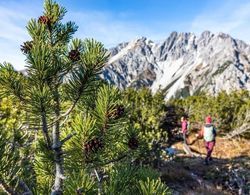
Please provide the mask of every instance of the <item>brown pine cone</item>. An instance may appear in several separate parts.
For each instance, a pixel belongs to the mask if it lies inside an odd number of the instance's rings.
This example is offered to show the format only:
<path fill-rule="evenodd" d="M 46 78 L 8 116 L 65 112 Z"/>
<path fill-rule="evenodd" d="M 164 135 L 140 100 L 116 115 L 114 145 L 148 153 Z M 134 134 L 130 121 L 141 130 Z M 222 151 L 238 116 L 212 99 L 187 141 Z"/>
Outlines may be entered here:
<path fill-rule="evenodd" d="M 74 62 L 81 60 L 80 59 L 80 53 L 77 49 L 75 50 L 71 50 L 68 55 L 69 58 Z"/>
<path fill-rule="evenodd" d="M 86 153 L 89 153 L 91 149 L 89 144 L 88 143 L 84 145 L 84 149 Z"/>
<path fill-rule="evenodd" d="M 117 105 L 112 113 L 109 114 L 108 117 L 113 119 L 117 119 L 122 117 L 125 111 L 125 109 L 123 105 Z"/>
<path fill-rule="evenodd" d="M 131 137 L 128 142 L 128 147 L 133 150 L 138 148 L 139 146 L 139 142 L 137 138 L 135 137 Z"/>
<path fill-rule="evenodd" d="M 38 20 L 38 22 L 42 24 L 49 25 L 51 22 L 48 16 L 40 16 Z"/>
<path fill-rule="evenodd" d="M 27 41 L 22 44 L 24 45 L 21 45 L 21 51 L 26 54 L 28 54 L 31 49 L 32 49 L 33 45 L 33 41 Z"/>
<path fill-rule="evenodd" d="M 84 146 L 84 150 L 86 155 L 87 155 L 91 152 L 95 152 L 104 147 L 103 146 L 102 140 L 98 139 L 100 138 L 95 138 L 87 142 Z"/>
<path fill-rule="evenodd" d="M 119 105 L 116 109 L 117 116 L 120 118 L 121 116 L 122 118 L 123 113 L 124 115 L 125 109 L 123 105 Z"/>

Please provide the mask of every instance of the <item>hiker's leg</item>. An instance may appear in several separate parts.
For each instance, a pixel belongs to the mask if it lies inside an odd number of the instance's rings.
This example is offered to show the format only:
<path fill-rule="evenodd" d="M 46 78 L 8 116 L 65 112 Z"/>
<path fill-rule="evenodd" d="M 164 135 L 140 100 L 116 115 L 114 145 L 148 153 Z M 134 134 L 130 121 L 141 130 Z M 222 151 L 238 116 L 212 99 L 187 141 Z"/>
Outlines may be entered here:
<path fill-rule="evenodd" d="M 210 159 L 211 157 L 212 152 L 215 144 L 215 141 L 210 141 L 212 142 L 208 142 L 208 147 L 207 154 L 207 158 Z"/>
<path fill-rule="evenodd" d="M 189 145 L 190 143 L 188 134 L 186 132 L 185 138 L 186 136 L 186 144 Z"/>
<path fill-rule="evenodd" d="M 183 133 L 183 142 L 186 143 L 186 135 L 187 134 Z"/>
<path fill-rule="evenodd" d="M 205 160 L 206 165 L 209 157 L 209 142 L 205 142 L 207 141 L 204 142 L 207 153 Z"/>
<path fill-rule="evenodd" d="M 206 142 L 206 140 L 204 143 L 207 153 L 209 149 L 209 142 Z"/>
<path fill-rule="evenodd" d="M 211 155 L 213 151 L 213 149 L 215 145 L 215 141 L 213 141 L 209 142 L 209 146 L 208 144 L 209 149 L 208 154 L 208 158 L 211 159 Z"/>

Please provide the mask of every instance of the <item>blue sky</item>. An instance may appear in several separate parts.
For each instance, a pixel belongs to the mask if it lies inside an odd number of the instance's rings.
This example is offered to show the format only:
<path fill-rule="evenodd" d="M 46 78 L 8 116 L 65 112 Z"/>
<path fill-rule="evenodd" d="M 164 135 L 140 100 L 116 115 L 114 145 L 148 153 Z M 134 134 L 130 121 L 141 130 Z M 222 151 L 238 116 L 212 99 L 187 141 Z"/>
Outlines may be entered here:
<path fill-rule="evenodd" d="M 185 32 L 193 32 L 198 35 L 205 30 L 209 30 L 215 33 L 222 32 L 229 33 L 234 37 L 250 43 L 250 0 L 58 0 L 68 11 L 64 21 L 69 20 L 75 21 L 78 25 L 79 29 L 75 36 L 81 38 L 92 37 L 104 43 L 107 48 L 114 46 L 119 43 L 125 41 L 129 41 L 139 37 L 145 36 L 155 41 L 165 40 L 172 31 Z M 10 62 L 18 69 L 23 69 L 25 64 L 24 57 L 20 51 L 20 44 L 29 39 L 25 26 L 30 18 L 36 18 L 42 14 L 42 10 L 43 0 L 0 0 L 0 64 L 4 61 Z"/>

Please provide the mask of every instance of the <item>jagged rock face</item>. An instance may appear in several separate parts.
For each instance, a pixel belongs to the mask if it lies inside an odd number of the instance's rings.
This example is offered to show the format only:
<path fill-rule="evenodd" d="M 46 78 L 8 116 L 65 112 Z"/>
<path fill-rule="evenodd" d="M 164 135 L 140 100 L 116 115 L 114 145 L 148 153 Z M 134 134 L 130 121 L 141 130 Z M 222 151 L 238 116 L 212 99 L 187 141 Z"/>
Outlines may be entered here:
<path fill-rule="evenodd" d="M 103 73 L 103 77 L 109 82 L 118 86 L 118 87 L 123 89 L 130 86 L 137 88 L 143 86 L 151 86 L 153 82 L 156 78 L 156 74 L 155 71 L 157 68 L 154 55 L 152 50 L 155 45 L 152 41 L 150 41 L 145 38 L 141 38 L 136 40 L 129 43 L 121 44 L 114 48 L 110 50 L 112 56 L 109 61 L 107 66 L 104 69 Z"/>
<path fill-rule="evenodd" d="M 110 50 L 111 54 L 108 64 L 103 70 L 102 77 L 110 83 L 114 84 L 123 89 L 130 86 L 137 88 L 144 86 L 150 87 L 154 93 L 160 88 L 166 93 L 166 99 L 173 97 L 183 97 L 204 91 L 213 95 L 223 90 L 229 91 L 237 89 L 246 89 L 250 90 L 250 46 L 242 41 L 234 39 L 227 34 L 221 33 L 215 35 L 208 31 L 204 31 L 199 37 L 192 33 L 180 33 L 174 32 L 164 41 L 157 44 L 145 38 L 138 39 L 128 43 L 119 44 L 118 46 Z"/>

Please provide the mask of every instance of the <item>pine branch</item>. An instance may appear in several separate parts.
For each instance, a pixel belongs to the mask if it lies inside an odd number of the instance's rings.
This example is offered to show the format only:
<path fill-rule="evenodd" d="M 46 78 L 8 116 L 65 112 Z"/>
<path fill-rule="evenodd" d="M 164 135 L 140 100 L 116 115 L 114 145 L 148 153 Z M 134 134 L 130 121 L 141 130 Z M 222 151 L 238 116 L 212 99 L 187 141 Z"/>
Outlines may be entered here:
<path fill-rule="evenodd" d="M 24 77 L 20 72 L 14 70 L 13 66 L 11 64 L 7 63 L 2 63 L 4 64 L 0 64 L 0 84 L 3 89 L 3 93 L 7 96 L 9 95 L 17 97 L 21 102 L 24 102 L 25 100 L 23 93 L 24 87 L 25 78 Z"/>
<path fill-rule="evenodd" d="M 41 111 L 42 125 L 33 124 L 29 123 L 31 126 L 32 124 L 32 128 L 35 128 L 37 130 L 40 128 L 42 128 L 44 135 L 44 137 L 46 141 L 48 146 L 51 146 L 51 142 L 48 133 L 48 128 L 50 128 L 55 124 L 61 120 L 62 118 L 66 117 L 65 120 L 59 125 L 62 126 L 67 120 L 69 115 L 73 110 L 75 107 L 77 103 L 80 98 L 81 95 L 79 93 L 79 96 L 77 98 L 64 114 L 62 114 L 58 117 L 52 122 L 48 124 L 47 125 L 47 120 L 44 106 L 41 106 Z M 27 128 L 27 125 L 26 126 Z"/>
<path fill-rule="evenodd" d="M 77 103 L 80 98 L 80 95 L 79 98 L 73 102 L 73 103 L 69 109 L 63 114 L 62 114 L 58 117 L 52 122 L 49 124 L 48 123 L 48 127 L 51 127 L 62 119 L 62 118 L 67 117 L 68 117 L 68 115 L 72 112 L 75 107 Z M 37 127 L 39 127 L 38 125 Z"/>
<path fill-rule="evenodd" d="M 93 167 L 98 166 L 105 166 L 111 163 L 114 163 L 119 161 L 123 159 L 129 155 L 126 154 L 124 154 L 114 159 L 112 159 L 103 163 L 97 163 L 93 165 Z M 93 161 L 85 161 L 88 163 L 93 163 Z"/>
<path fill-rule="evenodd" d="M 69 117 L 69 115 L 67 115 L 64 120 L 60 123 L 60 127 L 62 127 L 67 121 Z"/>
<path fill-rule="evenodd" d="M 46 117 L 45 108 L 41 107 L 43 108 L 41 115 L 42 119 L 42 129 L 44 136 L 44 138 L 47 144 L 47 146 L 50 150 L 51 146 L 51 142 L 48 132 L 47 118 Z"/>
<path fill-rule="evenodd" d="M 55 150 L 56 150 L 62 147 L 62 145 L 72 138 L 72 137 L 78 133 L 74 132 L 66 136 L 63 140 L 59 141 L 55 144 L 53 144 L 52 149 Z"/>
<path fill-rule="evenodd" d="M 82 95 L 84 91 L 88 86 L 87 83 L 88 85 L 90 78 L 91 80 L 91 76 L 87 76 L 89 75 L 87 73 L 86 76 L 84 80 L 81 80 L 81 84 L 80 88 L 79 86 L 77 91 L 78 91 L 77 95 L 74 100 L 73 103 L 64 114 L 62 114 L 51 123 L 48 126 L 50 127 L 63 118 L 68 116 L 73 110 L 77 104 Z"/>
<path fill-rule="evenodd" d="M 125 158 L 126 156 L 127 158 L 127 154 L 123 154 L 125 155 L 122 155 L 119 157 L 115 159 L 110 160 L 102 164 L 102 166 L 107 165 L 111 163 L 117 162 Z"/>
<path fill-rule="evenodd" d="M 70 139 L 75 135 L 78 133 L 74 132 L 70 134 L 65 138 L 61 141 L 62 145 Z"/>

